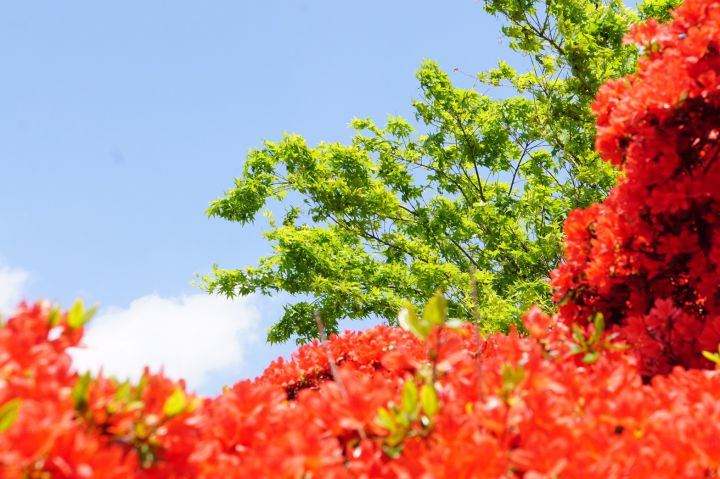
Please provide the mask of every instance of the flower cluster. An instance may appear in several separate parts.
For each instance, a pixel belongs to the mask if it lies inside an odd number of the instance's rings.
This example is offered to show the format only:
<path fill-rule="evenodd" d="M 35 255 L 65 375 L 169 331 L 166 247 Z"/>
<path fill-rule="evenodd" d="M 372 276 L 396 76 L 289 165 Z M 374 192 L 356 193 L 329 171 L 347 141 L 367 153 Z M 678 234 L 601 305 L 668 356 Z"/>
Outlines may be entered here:
<path fill-rule="evenodd" d="M 394 375 L 409 370 L 414 370 L 419 361 L 425 358 L 426 352 L 424 345 L 412 334 L 402 329 L 380 326 L 370 331 L 362 332 L 348 332 L 338 337 L 333 336 L 328 343 L 329 351 L 320 347 L 318 341 L 302 346 L 294 353 L 291 361 L 286 361 L 281 357 L 270 364 L 258 381 L 281 387 L 285 389 L 289 397 L 294 398 L 298 391 L 307 388 L 314 388 L 331 377 L 328 355 L 344 365 L 366 373 L 380 375 Z"/>
<path fill-rule="evenodd" d="M 535 308 L 523 318 L 530 336 L 496 334 L 481 339 L 471 326 L 434 328 L 424 342 L 402 331 L 383 327 L 330 339 L 328 345 L 339 354 L 349 344 L 360 354 L 337 357 L 340 378 L 322 380 L 330 366 L 322 344 L 308 345 L 291 361 L 273 364 L 262 378 L 240 382 L 217 397 L 197 402 L 182 392 L 182 386 L 147 372 L 138 385 L 73 374 L 65 348 L 77 344 L 81 329 L 66 326 L 64 319 L 54 327 L 45 307 L 38 305 L 23 309 L 3 327 L 0 395 L 0 477 L 136 477 L 141 478 L 328 477 L 332 478 L 451 477 L 603 478 L 614 477 L 702 477 L 720 467 L 720 371 L 677 369 L 644 385 L 633 358 L 611 341 L 597 320 L 586 332 L 558 323 Z M 310 386 L 288 388 L 287 378 L 300 371 L 321 372 Z M 402 361 L 395 352 L 409 352 Z"/>
<path fill-rule="evenodd" d="M 573 212 L 566 223 L 566 262 L 552 274 L 560 312 L 553 318 L 534 308 L 523 317 L 527 337 L 515 331 L 483 337 L 472 325 L 447 322 L 447 306 L 440 295 L 431 300 L 421 317 L 410 308 L 399 317 L 402 328 L 377 327 L 364 332 L 345 334 L 301 347 L 289 361 L 277 360 L 255 381 L 241 381 L 215 398 L 198 399 L 186 393 L 183 385 L 146 370 L 138 384 L 74 372 L 67 349 L 79 345 L 89 313 L 78 304 L 64 314 L 43 304 L 25 305 L 0 328 L 0 478 L 345 478 L 448 477 L 471 478 L 716 478 L 720 473 L 720 371 L 706 369 L 720 354 L 709 353 L 720 343 L 720 198 L 719 131 L 720 120 L 720 4 L 709 0 L 687 0 L 668 25 L 647 24 L 636 28 L 630 38 L 646 49 L 637 75 L 606 84 L 594 105 L 598 118 L 597 147 L 604 157 L 622 168 L 624 175 L 606 202 Z"/>
<path fill-rule="evenodd" d="M 654 21 L 635 27 L 628 40 L 637 43 L 645 50 L 636 75 L 612 81 L 601 88 L 593 107 L 598 117 L 597 149 L 605 159 L 621 167 L 623 175 L 606 201 L 571 213 L 565 225 L 566 241 L 565 262 L 554 272 L 552 279 L 564 321 L 585 323 L 597 313 L 602 313 L 609 324 L 634 346 L 640 358 L 643 376 L 669 372 L 673 366 L 706 367 L 711 365 L 700 353 L 715 350 L 720 339 L 720 216 L 720 143 L 720 3 L 701 0 L 688 0 L 674 13 L 675 21 L 660 26 Z"/>
<path fill-rule="evenodd" d="M 202 466 L 204 477 L 242 477 L 249 475 L 280 477 L 577 477 L 700 477 L 717 467 L 720 408 L 720 376 L 714 372 L 678 371 L 644 386 L 631 356 L 613 348 L 601 348 L 593 361 L 584 363 L 568 328 L 562 324 L 547 329 L 552 320 L 535 309 L 524 320 L 533 337 L 496 334 L 479 343 L 469 327 L 454 331 L 445 330 L 435 338 L 435 360 L 429 354 L 412 369 L 379 376 L 361 364 L 339 363 L 344 390 L 332 380 L 301 391 L 291 402 L 282 388 L 273 387 L 265 381 L 241 382 L 207 405 L 204 417 L 202 447 L 192 458 Z M 422 388 L 428 368 L 435 368 L 433 386 L 439 407 L 434 407 L 431 399 L 423 400 Z M 368 342 L 387 333 L 381 329 L 364 333 Z"/>
<path fill-rule="evenodd" d="M 83 325 L 91 315 L 78 303 L 65 315 L 41 302 L 32 306 L 22 305 L 16 315 L 0 328 L 0 478 L 71 478 L 184 477 L 173 472 L 183 466 L 181 461 L 157 461 L 161 453 L 168 458 L 187 455 L 185 441 L 175 441 L 179 431 L 187 427 L 186 422 L 193 400 L 185 395 L 182 384 L 175 384 L 162 376 L 145 373 L 139 384 L 122 383 L 102 377 L 79 376 L 72 368 L 67 349 L 78 345 L 83 333 Z M 142 467 L 156 464 L 153 470 Z"/>

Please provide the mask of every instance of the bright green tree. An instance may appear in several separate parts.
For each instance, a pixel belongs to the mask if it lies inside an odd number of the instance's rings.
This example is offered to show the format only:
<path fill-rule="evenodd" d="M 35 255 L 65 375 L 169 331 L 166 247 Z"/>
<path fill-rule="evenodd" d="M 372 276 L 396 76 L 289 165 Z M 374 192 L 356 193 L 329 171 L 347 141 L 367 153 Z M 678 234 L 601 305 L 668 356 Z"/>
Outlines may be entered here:
<path fill-rule="evenodd" d="M 594 121 L 589 108 L 599 86 L 610 78 L 626 75 L 635 69 L 637 51 L 621 42 L 631 23 L 650 15 L 665 19 L 673 0 L 645 2 L 637 13 L 618 1 L 584 0 L 486 0 L 486 11 L 504 20 L 503 32 L 527 71 L 518 71 L 505 62 L 477 76 L 484 89 L 499 92 L 512 88 L 516 96 L 480 94 L 476 89 L 456 88 L 434 62 L 424 62 L 417 74 L 423 96 L 414 103 L 418 128 L 400 118 L 390 118 L 384 126 L 367 119 L 355 119 L 351 126 L 357 131 L 350 144 L 324 144 L 312 147 L 296 134 L 249 152 L 242 174 L 224 197 L 212 202 L 207 213 L 247 225 L 264 211 L 271 219 L 265 235 L 274 247 L 273 254 L 259 259 L 258 265 L 239 269 L 214 268 L 214 275 L 204 278 L 204 286 L 211 292 L 229 295 L 291 293 L 301 299 L 285 307 L 285 312 L 269 333 L 270 342 L 285 341 L 295 333 L 301 342 L 318 335 L 313 313 L 319 311 L 330 332 L 341 318 L 363 319 L 374 314 L 393 322 L 405 300 L 422 305 L 437 288 L 446 292 L 452 317 L 474 318 L 486 329 L 504 328 L 518 319 L 520 312 L 531 302 L 551 307 L 547 274 L 561 260 L 561 225 L 568 211 L 602 199 L 613 185 L 615 173 L 594 152 Z M 275 219 L 266 209 L 269 200 L 276 200 L 286 207 L 283 217 Z"/>

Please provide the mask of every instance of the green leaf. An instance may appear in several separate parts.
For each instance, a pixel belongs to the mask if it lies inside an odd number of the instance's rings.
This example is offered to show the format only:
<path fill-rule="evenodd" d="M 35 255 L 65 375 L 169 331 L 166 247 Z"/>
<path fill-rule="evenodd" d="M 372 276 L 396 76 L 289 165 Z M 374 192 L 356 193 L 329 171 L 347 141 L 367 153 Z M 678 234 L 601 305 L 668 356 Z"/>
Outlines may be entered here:
<path fill-rule="evenodd" d="M 441 292 L 437 291 L 426 305 L 423 312 L 423 320 L 429 329 L 434 326 L 442 325 L 445 321 L 447 316 L 447 302 Z"/>
<path fill-rule="evenodd" d="M 17 418 L 22 402 L 20 398 L 16 398 L 6 402 L 0 409 L 0 433 L 5 432 L 13 425 Z"/>
<path fill-rule="evenodd" d="M 501 379 L 504 391 L 511 391 L 517 387 L 525 378 L 525 369 L 521 365 L 515 366 L 510 364 L 506 364 L 501 367 Z"/>
<path fill-rule="evenodd" d="M 604 317 L 602 313 L 596 313 L 593 321 L 594 327 L 594 331 L 589 341 L 588 340 L 589 344 L 596 344 L 602 336 L 604 332 L 605 328 L 605 322 Z"/>
<path fill-rule="evenodd" d="M 183 413 L 188 405 L 188 401 L 187 397 L 185 393 L 181 388 L 177 388 L 166 400 L 163 406 L 163 413 L 168 417 L 172 417 L 177 415 Z"/>
<path fill-rule="evenodd" d="M 144 390 L 147 385 L 148 381 L 148 374 L 147 370 L 144 370 L 137 384 L 134 389 L 133 400 L 141 402 L 143 398 L 143 394 Z"/>
<path fill-rule="evenodd" d="M 73 305 L 68 312 L 67 321 L 69 326 L 74 329 L 84 326 L 93 316 L 97 310 L 97 306 L 95 306 L 86 311 L 82 300 L 78 299 Z"/>
<path fill-rule="evenodd" d="M 600 351 L 588 351 L 582 358 L 582 362 L 589 364 L 595 363 L 594 362 L 598 359 L 600 355 Z"/>
<path fill-rule="evenodd" d="M 71 392 L 71 396 L 73 400 L 76 411 L 83 413 L 87 409 L 89 398 L 89 388 L 92 381 L 91 373 L 89 371 L 80 376 L 79 376 L 77 381 Z"/>
<path fill-rule="evenodd" d="M 396 416 L 398 426 L 398 432 L 404 433 L 410 426 L 414 419 L 410 414 L 404 411 L 400 411 L 402 412 Z"/>
<path fill-rule="evenodd" d="M 427 338 L 427 332 L 421 323 L 414 306 L 407 304 L 406 307 L 402 308 L 398 316 L 398 323 L 401 328 L 412 333 L 418 338 L 423 340 Z"/>
<path fill-rule="evenodd" d="M 573 339 L 580 345 L 585 347 L 586 345 L 587 347 L 587 342 L 585 336 L 584 337 L 584 332 L 577 324 L 573 324 L 572 327 L 573 332 L 572 335 Z"/>
<path fill-rule="evenodd" d="M 399 446 L 403 441 L 407 435 L 407 431 L 399 429 L 388 436 L 384 440 L 385 445 L 393 448 Z M 398 453 L 395 457 L 399 456 L 400 451 L 399 449 Z"/>
<path fill-rule="evenodd" d="M 54 307 L 49 311 L 48 316 L 48 323 L 51 328 L 56 326 L 59 324 L 62 314 L 61 309 L 58 307 Z"/>
<path fill-rule="evenodd" d="M 414 380 L 411 379 L 406 381 L 403 387 L 402 400 L 402 410 L 408 414 L 413 415 L 417 412 L 418 404 L 418 390 Z"/>
<path fill-rule="evenodd" d="M 375 420 L 376 424 L 377 424 L 391 432 L 395 432 L 397 428 L 395 416 L 391 411 L 384 407 L 380 407 L 378 410 L 378 414 Z"/>
<path fill-rule="evenodd" d="M 132 390 L 132 385 L 130 381 L 126 381 L 119 385 L 114 396 L 116 401 L 124 403 L 130 401 Z"/>
<path fill-rule="evenodd" d="M 720 354 L 716 353 L 712 353 L 707 351 L 702 351 L 702 355 L 707 359 L 716 364 L 720 365 Z"/>
<path fill-rule="evenodd" d="M 428 418 L 432 420 L 432 419 L 439 410 L 439 400 L 434 385 L 430 384 L 424 384 L 421 388 L 420 395 L 422 407 L 423 411 Z"/>

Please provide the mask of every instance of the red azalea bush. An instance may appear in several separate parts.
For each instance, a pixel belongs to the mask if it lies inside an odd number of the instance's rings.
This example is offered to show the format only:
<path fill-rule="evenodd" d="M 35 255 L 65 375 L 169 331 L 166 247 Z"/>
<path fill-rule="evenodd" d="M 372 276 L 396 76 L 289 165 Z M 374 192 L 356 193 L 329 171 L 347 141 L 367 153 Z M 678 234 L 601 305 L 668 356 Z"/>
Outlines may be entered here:
<path fill-rule="evenodd" d="M 160 375 L 145 374 L 137 386 L 100 377 L 80 376 L 72 369 L 67 349 L 78 345 L 83 333 L 82 325 L 89 315 L 77 306 L 65 315 L 41 302 L 33 306 L 23 306 L 0 330 L 0 478 L 72 478 L 183 477 L 173 462 L 155 461 L 160 451 L 171 458 L 190 446 L 174 440 L 175 435 L 187 427 L 185 420 L 193 404 L 183 391 L 183 383 L 176 384 Z M 156 463 L 152 470 L 142 468 Z"/>
<path fill-rule="evenodd" d="M 628 39 L 645 47 L 638 74 L 607 83 L 599 92 L 593 108 L 598 118 L 597 149 L 605 159 L 621 167 L 624 175 L 605 202 L 572 212 L 565 224 L 566 242 L 565 263 L 554 272 L 553 281 L 563 320 L 584 323 L 598 311 L 638 351 L 643 376 L 669 372 L 673 366 L 706 367 L 710 364 L 700 353 L 715 350 L 720 340 L 720 164 L 717 160 L 720 153 L 720 6 L 717 2 L 689 0 L 675 12 L 673 23 L 659 26 L 654 20 L 636 27 Z"/>
<path fill-rule="evenodd" d="M 425 342 L 400 329 L 382 327 L 329 340 L 338 360 L 340 381 L 321 380 L 331 374 L 323 344 L 305 345 L 291 362 L 276 362 L 262 378 L 238 383 L 219 396 L 199 402 L 183 393 L 183 386 L 147 372 L 139 385 L 73 374 L 65 348 L 77 344 L 82 327 L 70 327 L 65 316 L 55 325 L 47 307 L 39 305 L 24 308 L 1 329 L 0 390 L 0 477 L 137 477 L 141 478 L 326 477 L 334 478 L 417 477 L 524 477 L 531 478 L 708 477 L 720 468 L 720 374 L 716 371 L 675 369 L 668 377 L 658 376 L 644 385 L 633 358 L 592 326 L 587 333 L 572 330 L 535 309 L 524 318 L 530 336 L 497 334 L 481 339 L 469 324 L 458 328 L 435 325 Z M 352 349 L 358 355 L 341 356 Z"/>
<path fill-rule="evenodd" d="M 636 28 L 630 37 L 646 49 L 637 75 L 606 84 L 597 97 L 598 150 L 625 173 L 606 202 L 572 213 L 566 224 L 566 261 L 552 276 L 561 312 L 552 318 L 534 308 L 523 319 L 529 336 L 494 334 L 484 338 L 470 325 L 447 323 L 443 299 L 434 297 L 421 318 L 410 309 L 400 318 L 404 329 L 380 327 L 300 347 L 290 361 L 277 360 L 255 381 L 242 381 L 215 398 L 200 399 L 186 393 L 184 385 L 146 371 L 138 384 L 76 374 L 66 350 L 79 344 L 88 314 L 78 305 L 65 315 L 43 304 L 25 306 L 0 329 L 0 478 L 222 478 L 247 477 L 312 478 L 453 477 L 464 478 L 706 478 L 720 475 L 720 371 L 705 369 L 720 357 L 709 353 L 720 343 L 719 247 L 720 167 L 717 163 L 720 117 L 718 89 L 720 4 L 706 0 L 687 0 L 667 26 L 650 23 Z"/>

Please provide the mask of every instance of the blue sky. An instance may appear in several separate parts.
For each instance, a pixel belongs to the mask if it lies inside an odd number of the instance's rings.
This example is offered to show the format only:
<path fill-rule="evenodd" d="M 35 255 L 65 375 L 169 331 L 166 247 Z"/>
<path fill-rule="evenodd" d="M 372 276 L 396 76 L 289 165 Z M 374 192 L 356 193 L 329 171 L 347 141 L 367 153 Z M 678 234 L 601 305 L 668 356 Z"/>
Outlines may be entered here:
<path fill-rule="evenodd" d="M 389 115 L 411 116 L 411 101 L 420 94 L 414 75 L 423 58 L 435 59 L 448 72 L 457 67 L 470 74 L 493 66 L 506 54 L 497 22 L 475 0 L 255 1 L 142 1 L 104 2 L 72 1 L 0 2 L 0 308 L 9 308 L 20 296 L 33 300 L 44 298 L 69 306 L 77 296 L 102 307 L 87 336 L 90 350 L 77 354 L 81 365 L 124 375 L 140 364 L 163 365 L 171 376 L 187 375 L 193 388 L 209 394 L 238 379 L 255 377 L 274 358 L 295 348 L 291 345 L 269 347 L 265 342 L 265 329 L 281 314 L 282 298 L 249 297 L 229 305 L 220 298 L 211 298 L 190 284 L 196 273 L 208 273 L 215 262 L 224 267 L 251 265 L 270 248 L 261 238 L 261 224 L 245 227 L 204 216 L 208 202 L 220 196 L 240 173 L 246 151 L 286 132 L 302 133 L 310 143 L 347 140 L 351 133 L 347 125 L 353 117 L 371 117 L 381 122 Z M 451 74 L 460 86 L 471 81 L 462 73 Z"/>

